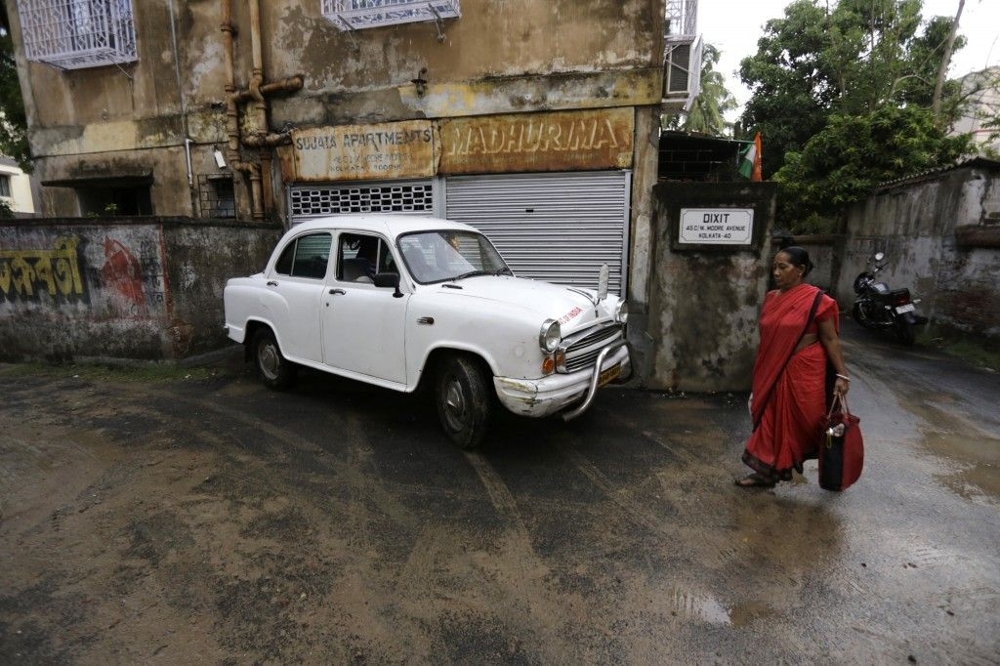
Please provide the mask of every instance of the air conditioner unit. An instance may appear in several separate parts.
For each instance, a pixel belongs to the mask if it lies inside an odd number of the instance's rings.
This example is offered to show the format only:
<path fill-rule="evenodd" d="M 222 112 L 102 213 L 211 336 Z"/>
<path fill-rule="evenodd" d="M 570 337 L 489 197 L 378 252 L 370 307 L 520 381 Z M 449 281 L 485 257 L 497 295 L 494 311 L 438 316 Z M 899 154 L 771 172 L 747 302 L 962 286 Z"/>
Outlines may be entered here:
<path fill-rule="evenodd" d="M 663 98 L 665 102 L 683 102 L 684 109 L 688 110 L 700 91 L 700 84 L 702 49 L 702 40 L 697 37 L 690 36 L 669 39 L 666 45 L 664 64 L 664 79 Z"/>

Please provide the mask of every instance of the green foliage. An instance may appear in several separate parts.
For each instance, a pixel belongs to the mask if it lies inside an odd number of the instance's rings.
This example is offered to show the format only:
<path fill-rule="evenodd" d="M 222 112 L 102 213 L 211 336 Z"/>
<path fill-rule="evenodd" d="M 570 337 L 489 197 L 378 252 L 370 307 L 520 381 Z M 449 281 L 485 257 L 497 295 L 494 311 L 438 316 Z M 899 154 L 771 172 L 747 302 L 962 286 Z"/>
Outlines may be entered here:
<path fill-rule="evenodd" d="M 0 219 L 11 219 L 15 217 L 12 209 L 7 201 L 0 199 Z"/>
<path fill-rule="evenodd" d="M 720 59 L 720 51 L 713 45 L 705 43 L 702 53 L 702 66 L 700 80 L 700 92 L 687 116 L 672 116 L 664 124 L 664 129 L 680 129 L 715 136 L 724 136 L 726 129 L 725 112 L 736 108 L 737 102 L 725 85 L 725 77 L 715 69 Z"/>
<path fill-rule="evenodd" d="M 791 227 L 820 219 L 835 219 L 843 208 L 866 197 L 878 183 L 938 166 L 959 157 L 968 140 L 947 138 L 944 131 L 962 112 L 958 84 L 951 82 L 945 87 L 941 116 L 932 112 L 936 79 L 954 19 L 939 16 L 924 24 L 921 0 L 840 0 L 835 5 L 817 0 L 796 0 L 785 8 L 784 17 L 768 21 L 756 54 L 741 61 L 740 76 L 753 92 L 741 120 L 747 131 L 761 130 L 763 145 L 762 157 L 764 177 L 779 180 L 779 221 Z M 960 37 L 954 44 L 955 51 L 965 43 Z"/>
<path fill-rule="evenodd" d="M 30 172 L 32 167 L 30 152 L 27 139 L 27 120 L 21 93 L 14 56 L 12 39 L 9 33 L 5 4 L 0 3 L 0 153 L 16 159 L 24 172 Z"/>
<path fill-rule="evenodd" d="M 779 218 L 785 221 L 808 218 L 814 214 L 834 216 L 845 207 L 866 197 L 879 183 L 909 175 L 953 161 L 970 149 L 969 136 L 947 137 L 930 109 L 914 106 L 903 107 L 884 106 L 866 115 L 832 115 L 825 128 L 809 140 L 803 151 L 789 153 L 783 166 L 774 177 L 780 184 L 782 209 Z"/>

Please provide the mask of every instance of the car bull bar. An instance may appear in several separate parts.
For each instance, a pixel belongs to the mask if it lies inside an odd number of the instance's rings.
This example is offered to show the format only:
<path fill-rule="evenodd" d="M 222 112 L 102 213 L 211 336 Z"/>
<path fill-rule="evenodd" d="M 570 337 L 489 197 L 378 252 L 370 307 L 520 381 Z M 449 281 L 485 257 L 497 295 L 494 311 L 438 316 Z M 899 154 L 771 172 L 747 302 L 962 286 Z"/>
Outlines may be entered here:
<path fill-rule="evenodd" d="M 626 339 L 620 339 L 610 344 L 601 350 L 597 357 L 592 376 L 589 385 L 587 393 L 583 400 L 578 406 L 571 410 L 562 414 L 563 421 L 568 421 L 577 417 L 587 410 L 595 397 L 599 385 L 599 381 L 602 370 L 603 362 L 608 355 L 612 352 L 623 346 L 627 347 L 629 351 L 629 368 L 628 377 L 631 377 L 633 373 L 633 357 L 631 344 Z"/>

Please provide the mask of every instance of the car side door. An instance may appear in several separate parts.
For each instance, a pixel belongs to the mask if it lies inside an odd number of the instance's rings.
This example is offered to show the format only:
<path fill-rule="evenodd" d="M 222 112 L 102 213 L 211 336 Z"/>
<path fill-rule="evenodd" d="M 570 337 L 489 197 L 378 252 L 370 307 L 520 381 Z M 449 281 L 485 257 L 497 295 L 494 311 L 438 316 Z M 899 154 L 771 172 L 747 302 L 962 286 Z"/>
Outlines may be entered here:
<path fill-rule="evenodd" d="M 315 232 L 296 237 L 285 246 L 275 263 L 265 285 L 273 297 L 267 300 L 266 309 L 283 354 L 291 360 L 304 360 L 318 363 L 322 362 L 322 345 L 318 334 L 321 324 L 320 311 L 325 290 L 325 280 L 330 262 L 333 234 L 329 232 Z"/>
<path fill-rule="evenodd" d="M 397 298 L 395 289 L 376 287 L 371 278 L 376 273 L 399 272 L 399 267 L 385 239 L 374 234 L 343 232 L 339 235 L 335 257 L 335 272 L 327 286 L 322 311 L 322 333 L 324 362 L 337 373 L 400 390 L 406 383 L 405 356 L 405 315 L 410 293 L 404 292 Z"/>

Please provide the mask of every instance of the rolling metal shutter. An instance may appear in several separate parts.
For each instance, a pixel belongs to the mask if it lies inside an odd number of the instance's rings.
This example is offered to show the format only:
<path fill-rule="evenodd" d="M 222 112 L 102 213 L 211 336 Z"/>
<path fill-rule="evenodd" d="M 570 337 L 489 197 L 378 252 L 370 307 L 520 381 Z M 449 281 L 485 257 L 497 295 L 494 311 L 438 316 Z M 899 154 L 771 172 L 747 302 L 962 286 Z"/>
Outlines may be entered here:
<path fill-rule="evenodd" d="M 517 275 L 580 287 L 597 288 L 600 267 L 606 263 L 610 269 L 609 292 L 624 295 L 628 243 L 628 217 L 630 186 L 630 171 L 541 174 L 492 175 L 448 178 L 446 182 L 446 215 L 449 219 L 469 224 L 485 232 Z"/>

